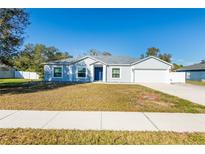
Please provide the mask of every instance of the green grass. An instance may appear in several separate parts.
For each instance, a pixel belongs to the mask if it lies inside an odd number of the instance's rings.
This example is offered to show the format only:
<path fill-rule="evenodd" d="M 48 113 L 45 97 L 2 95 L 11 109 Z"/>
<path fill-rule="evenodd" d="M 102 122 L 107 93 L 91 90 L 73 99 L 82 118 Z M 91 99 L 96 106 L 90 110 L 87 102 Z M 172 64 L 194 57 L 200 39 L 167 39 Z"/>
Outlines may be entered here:
<path fill-rule="evenodd" d="M 190 84 L 198 85 L 203 86 L 205 86 L 205 82 L 199 81 L 187 80 L 186 82 Z"/>
<path fill-rule="evenodd" d="M 75 144 L 80 145 L 84 144 L 91 145 L 113 144 L 116 145 L 121 144 L 125 145 L 142 144 L 205 144 L 205 133 L 185 133 L 163 132 L 139 132 L 117 131 L 90 131 L 68 130 L 55 130 L 33 129 L 0 129 L 0 144 L 41 144 L 45 145 L 50 144 L 70 144 L 68 145 Z"/>
<path fill-rule="evenodd" d="M 0 79 L 0 87 L 13 87 L 20 86 L 31 83 L 32 82 L 41 81 L 39 80 L 24 79 Z"/>
<path fill-rule="evenodd" d="M 0 109 L 23 110 L 48 110 L 71 111 L 75 110 L 82 111 L 111 111 L 152 112 L 176 112 L 199 113 L 205 113 L 205 106 L 199 105 L 183 99 L 158 92 L 154 90 L 138 85 L 114 84 L 94 84 L 92 83 L 82 84 L 51 83 L 37 82 L 35 84 L 31 84 L 26 86 L 6 87 L 0 89 Z"/>

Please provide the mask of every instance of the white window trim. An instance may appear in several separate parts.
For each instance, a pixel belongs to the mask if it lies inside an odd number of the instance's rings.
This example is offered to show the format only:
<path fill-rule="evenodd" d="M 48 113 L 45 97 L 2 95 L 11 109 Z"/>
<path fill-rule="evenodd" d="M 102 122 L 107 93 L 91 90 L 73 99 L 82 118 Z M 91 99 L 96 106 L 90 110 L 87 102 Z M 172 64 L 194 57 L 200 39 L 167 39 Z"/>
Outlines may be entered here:
<path fill-rule="evenodd" d="M 53 66 L 52 73 L 53 71 L 52 75 L 52 78 L 63 78 L 63 66 Z M 62 68 L 61 77 L 55 77 L 54 74 L 54 68 L 58 68 L 56 67 L 61 67 Z"/>
<path fill-rule="evenodd" d="M 112 67 L 111 70 L 111 78 L 114 79 L 121 79 L 121 68 L 117 67 Z M 113 69 L 119 69 L 120 73 L 118 74 L 120 75 L 119 78 L 114 77 L 112 76 L 113 74 L 112 75 Z"/>
<path fill-rule="evenodd" d="M 87 77 L 87 67 L 85 66 L 78 66 L 76 72 L 76 77 L 79 79 L 86 79 Z M 78 74 L 78 68 L 83 68 L 81 67 L 85 68 L 85 77 L 79 77 Z"/>

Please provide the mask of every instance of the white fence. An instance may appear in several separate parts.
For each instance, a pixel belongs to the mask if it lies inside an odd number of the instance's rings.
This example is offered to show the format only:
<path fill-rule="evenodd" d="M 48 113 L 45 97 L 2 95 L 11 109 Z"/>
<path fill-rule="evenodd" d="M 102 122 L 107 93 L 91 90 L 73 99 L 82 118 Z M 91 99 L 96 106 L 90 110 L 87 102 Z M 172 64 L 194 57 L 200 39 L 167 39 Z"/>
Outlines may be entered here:
<path fill-rule="evenodd" d="M 171 72 L 170 75 L 170 79 L 171 83 L 185 83 L 186 81 L 185 72 Z"/>
<path fill-rule="evenodd" d="M 35 72 L 29 72 L 19 71 L 15 71 L 15 78 L 19 78 L 28 79 L 39 79 L 39 75 Z"/>

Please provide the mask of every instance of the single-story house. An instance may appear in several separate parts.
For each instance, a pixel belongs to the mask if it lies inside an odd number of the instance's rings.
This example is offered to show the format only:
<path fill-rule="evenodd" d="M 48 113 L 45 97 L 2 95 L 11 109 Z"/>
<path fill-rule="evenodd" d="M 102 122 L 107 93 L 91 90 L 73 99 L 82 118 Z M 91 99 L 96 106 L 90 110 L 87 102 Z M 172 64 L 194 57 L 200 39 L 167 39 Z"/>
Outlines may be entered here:
<path fill-rule="evenodd" d="M 143 59 L 139 59 L 130 57 L 118 56 L 85 56 L 78 58 L 72 58 L 44 63 L 44 77 L 45 81 L 56 81 L 79 82 L 91 82 L 98 81 L 107 82 L 130 83 L 144 82 L 163 83 L 169 83 L 172 81 L 171 76 L 171 72 L 172 64 L 166 62 L 156 57 L 151 56 Z"/>
<path fill-rule="evenodd" d="M 186 79 L 188 80 L 192 80 L 205 81 L 205 60 L 203 60 L 199 63 L 188 66 L 183 67 L 183 68 L 177 70 L 177 72 L 185 72 L 186 74 Z"/>
<path fill-rule="evenodd" d="M 15 74 L 15 69 L 0 62 L 0 78 L 14 78 Z"/>

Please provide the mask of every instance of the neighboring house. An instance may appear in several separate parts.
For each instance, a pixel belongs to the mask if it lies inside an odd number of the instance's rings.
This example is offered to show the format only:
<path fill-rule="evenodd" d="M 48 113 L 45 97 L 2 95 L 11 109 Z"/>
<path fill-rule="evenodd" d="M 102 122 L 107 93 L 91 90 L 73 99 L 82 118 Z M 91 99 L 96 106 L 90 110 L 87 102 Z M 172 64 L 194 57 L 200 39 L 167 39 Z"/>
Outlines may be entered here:
<path fill-rule="evenodd" d="M 202 60 L 200 63 L 191 65 L 190 66 L 186 66 L 182 68 L 177 70 L 177 72 L 186 72 L 186 79 L 188 80 L 192 80 L 205 81 L 205 60 Z"/>
<path fill-rule="evenodd" d="M 15 69 L 0 62 L 0 78 L 14 78 L 15 74 Z"/>
<path fill-rule="evenodd" d="M 138 59 L 130 57 L 110 56 L 86 56 L 79 58 L 73 58 L 45 63 L 44 64 L 44 77 L 45 81 L 57 81 L 80 82 L 91 82 L 96 81 L 109 82 L 128 83 L 147 82 L 166 83 L 170 83 L 172 79 L 170 77 L 172 64 L 166 62 L 158 58 L 152 56 L 142 59 Z"/>

